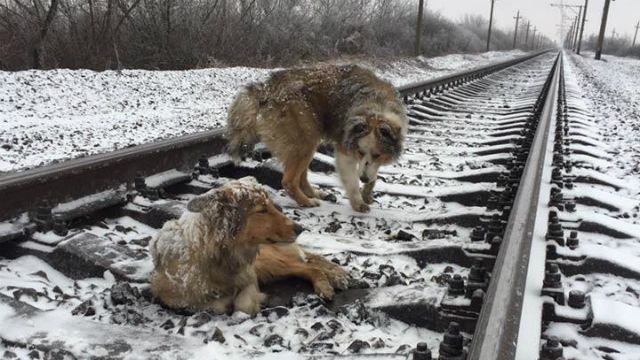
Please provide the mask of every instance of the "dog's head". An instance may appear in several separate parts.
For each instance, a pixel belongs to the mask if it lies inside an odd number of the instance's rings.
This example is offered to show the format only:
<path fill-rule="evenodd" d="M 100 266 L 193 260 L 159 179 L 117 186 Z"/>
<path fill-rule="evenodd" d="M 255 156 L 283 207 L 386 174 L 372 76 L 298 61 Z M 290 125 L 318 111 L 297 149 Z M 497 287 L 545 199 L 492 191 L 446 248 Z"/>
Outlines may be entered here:
<path fill-rule="evenodd" d="M 352 116 L 348 119 L 344 142 L 346 148 L 359 162 L 358 170 L 361 181 L 366 183 L 376 179 L 377 171 L 380 166 L 396 161 L 402 153 L 404 139 L 407 129 L 407 122 L 403 109 L 400 111 L 368 111 Z"/>
<path fill-rule="evenodd" d="M 304 229 L 286 216 L 278 205 L 273 202 L 263 187 L 259 185 L 253 177 L 246 177 L 239 180 L 233 181 L 192 199 L 187 205 L 188 211 L 200 213 L 205 219 L 211 230 L 215 232 L 215 239 L 222 241 L 234 242 L 234 245 L 255 246 L 262 244 L 292 243 Z"/>

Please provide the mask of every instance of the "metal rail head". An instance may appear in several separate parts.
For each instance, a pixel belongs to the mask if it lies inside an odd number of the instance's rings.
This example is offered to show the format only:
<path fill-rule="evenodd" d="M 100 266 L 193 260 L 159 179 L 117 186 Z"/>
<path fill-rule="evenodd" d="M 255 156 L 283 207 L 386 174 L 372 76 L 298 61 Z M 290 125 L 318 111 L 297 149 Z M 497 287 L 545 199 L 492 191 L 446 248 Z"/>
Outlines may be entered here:
<path fill-rule="evenodd" d="M 0 221 L 10 219 L 26 211 L 34 210 L 45 199 L 51 204 L 67 201 L 106 190 L 118 188 L 123 184 L 132 183 L 137 174 L 145 176 L 175 168 L 186 169 L 195 165 L 199 158 L 204 155 L 209 156 L 221 153 L 226 143 L 223 138 L 223 130 L 218 129 L 145 144 L 101 154 L 71 160 L 7 175 L 0 178 Z"/>
<path fill-rule="evenodd" d="M 529 256 L 539 200 L 539 192 L 551 120 L 555 108 L 562 63 L 562 54 L 559 53 L 547 80 L 545 100 L 527 161 L 505 231 L 502 245 L 497 256 L 490 285 L 476 326 L 468 360 L 506 359 L 513 359 L 515 356 L 529 261 Z"/>
<path fill-rule="evenodd" d="M 546 50 L 526 55 L 509 60 L 480 67 L 475 68 L 467 71 L 459 72 L 449 75 L 422 82 L 414 83 L 398 87 L 401 96 L 405 98 L 409 96 L 413 96 L 420 93 L 427 92 L 437 87 L 455 83 L 461 81 L 466 81 L 487 75 L 498 71 L 518 64 L 549 52 L 551 50 Z"/>

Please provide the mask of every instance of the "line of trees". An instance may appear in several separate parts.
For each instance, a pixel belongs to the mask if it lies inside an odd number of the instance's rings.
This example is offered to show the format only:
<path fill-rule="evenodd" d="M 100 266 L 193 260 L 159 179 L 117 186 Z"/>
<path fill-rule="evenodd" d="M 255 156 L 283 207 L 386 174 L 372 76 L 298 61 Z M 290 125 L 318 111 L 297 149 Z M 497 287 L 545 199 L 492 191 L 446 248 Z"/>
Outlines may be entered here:
<path fill-rule="evenodd" d="M 636 42 L 635 46 L 632 46 L 632 38 L 619 36 L 620 37 L 605 37 L 603 48 L 603 53 L 620 56 L 631 56 L 640 58 L 640 44 Z M 595 51 L 597 43 L 597 35 L 592 35 L 583 40 L 583 48 L 591 51 Z"/>
<path fill-rule="evenodd" d="M 229 65 L 268 66 L 284 66 L 348 55 L 358 55 L 384 57 L 413 55 L 417 11 L 416 1 L 408 0 L 94 0 L 0 0 L 0 69 L 15 70 L 34 68 L 86 68 L 98 70 L 123 68 L 164 69 L 186 69 L 198 67 Z M 427 10 L 423 24 L 422 50 L 425 55 L 433 56 L 457 52 L 481 52 L 485 47 L 487 20 L 479 16 L 468 16 L 455 23 Z M 491 49 L 499 50 L 512 49 L 512 34 L 494 28 Z"/>

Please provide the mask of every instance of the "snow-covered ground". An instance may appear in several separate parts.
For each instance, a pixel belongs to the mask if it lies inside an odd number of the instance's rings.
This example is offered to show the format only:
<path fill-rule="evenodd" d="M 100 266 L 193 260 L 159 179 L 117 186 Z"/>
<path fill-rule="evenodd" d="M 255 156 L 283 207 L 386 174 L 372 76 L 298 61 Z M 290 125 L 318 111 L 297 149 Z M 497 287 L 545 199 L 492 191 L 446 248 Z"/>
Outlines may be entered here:
<path fill-rule="evenodd" d="M 559 216 L 563 226 L 576 230 L 581 244 L 574 250 L 558 245 L 558 253 L 562 256 L 577 258 L 586 257 L 592 261 L 603 261 L 606 265 L 594 269 L 577 261 L 577 273 L 563 275 L 562 283 L 566 296 L 571 291 L 583 291 L 587 296 L 592 323 L 584 326 L 559 321 L 550 323 L 544 330 L 544 336 L 557 336 L 564 345 L 564 357 L 570 359 L 640 359 L 640 328 L 637 321 L 640 317 L 640 285 L 637 280 L 640 270 L 640 60 L 605 56 L 605 61 L 596 61 L 590 53 L 580 56 L 565 53 L 565 77 L 567 94 L 569 133 L 565 139 L 570 141 L 569 147 L 573 152 L 564 159 L 574 163 L 571 173 L 564 169 L 564 176 L 576 176 L 575 186 L 562 189 L 563 197 L 576 199 L 575 211 L 560 211 Z M 555 305 L 556 313 L 571 319 L 587 319 L 587 310 Z M 581 179 L 600 179 L 600 184 Z M 561 264 L 571 264 L 572 260 L 559 260 Z"/>
<path fill-rule="evenodd" d="M 272 70 L 254 68 L 237 67 L 182 71 L 155 71 L 125 70 L 120 73 L 113 71 L 64 70 L 0 72 L 0 173 L 36 167 L 56 161 L 110 151 L 156 140 L 216 128 L 225 125 L 227 108 L 239 88 L 246 83 L 265 79 Z M 375 70 L 377 74 L 398 86 L 427 79 L 521 55 L 520 50 L 466 55 L 459 54 L 427 59 L 422 57 L 388 62 L 358 62 Z"/>

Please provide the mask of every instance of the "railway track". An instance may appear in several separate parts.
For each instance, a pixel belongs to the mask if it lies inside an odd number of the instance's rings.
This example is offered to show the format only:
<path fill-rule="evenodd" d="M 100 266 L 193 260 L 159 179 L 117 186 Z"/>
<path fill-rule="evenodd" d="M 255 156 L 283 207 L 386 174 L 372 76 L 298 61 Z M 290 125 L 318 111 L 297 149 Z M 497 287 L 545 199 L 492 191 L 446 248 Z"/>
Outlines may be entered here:
<path fill-rule="evenodd" d="M 264 149 L 258 148 L 237 168 L 223 153 L 224 141 L 217 130 L 76 160 L 0 177 L 0 238 L 0 306 L 11 311 L 3 317 L 2 343 L 18 353 L 82 357 L 136 357 L 196 358 L 200 356 L 257 357 L 283 351 L 312 356 L 383 356 L 388 358 L 441 359 L 584 359 L 585 354 L 615 359 L 634 355 L 640 334 L 634 323 L 608 313 L 614 311 L 636 316 L 640 278 L 637 212 L 638 202 L 624 196 L 625 184 L 606 173 L 607 152 L 598 140 L 593 115 L 576 101 L 579 89 L 565 81 L 562 55 L 547 52 L 399 89 L 407 105 L 411 124 L 404 155 L 398 164 L 381 169 L 374 206 L 368 215 L 352 212 L 335 176 L 331 149 L 322 148 L 311 165 L 310 181 L 335 195 L 336 201 L 311 209 L 299 209 L 280 189 L 281 168 Z M 152 268 L 146 245 L 164 221 L 181 215 L 188 199 L 233 178 L 251 175 L 270 187 L 273 196 L 289 216 L 310 229 L 299 237 L 299 243 L 346 267 L 354 277 L 349 290 L 338 293 L 332 302 L 323 303 L 306 283 L 291 281 L 273 284 L 262 289 L 270 295 L 263 312 L 255 317 L 181 313 L 164 309 L 149 296 L 146 280 Z"/>

